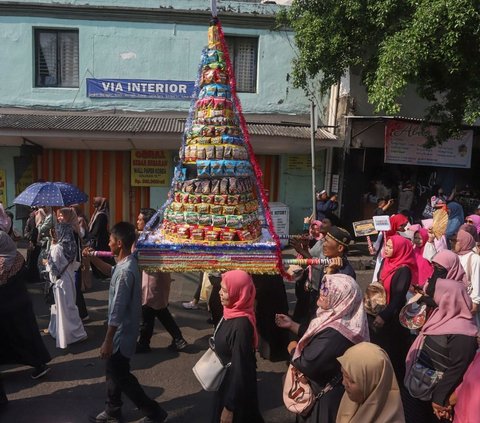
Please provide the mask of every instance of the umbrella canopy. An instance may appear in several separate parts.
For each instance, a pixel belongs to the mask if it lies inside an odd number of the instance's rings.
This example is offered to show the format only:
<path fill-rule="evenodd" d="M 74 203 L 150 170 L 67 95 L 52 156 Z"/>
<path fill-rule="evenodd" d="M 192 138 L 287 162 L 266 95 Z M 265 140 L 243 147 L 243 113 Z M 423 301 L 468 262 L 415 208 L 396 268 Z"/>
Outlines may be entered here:
<path fill-rule="evenodd" d="M 73 204 L 83 203 L 88 200 L 88 196 L 77 187 L 71 184 L 62 182 L 37 182 L 27 187 L 22 193 L 17 196 L 13 202 L 15 204 L 27 205 L 31 207 L 38 206 L 69 206 Z"/>

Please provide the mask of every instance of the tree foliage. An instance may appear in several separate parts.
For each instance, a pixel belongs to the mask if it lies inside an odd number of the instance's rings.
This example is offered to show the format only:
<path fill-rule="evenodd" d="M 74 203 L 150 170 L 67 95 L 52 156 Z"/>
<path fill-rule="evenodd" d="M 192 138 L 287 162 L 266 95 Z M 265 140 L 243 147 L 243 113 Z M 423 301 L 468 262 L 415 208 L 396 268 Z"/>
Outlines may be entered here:
<path fill-rule="evenodd" d="M 327 91 L 332 84 L 337 82 L 347 69 L 354 69 L 360 72 L 371 103 L 375 106 L 376 112 L 391 115 L 398 114 L 408 84 L 414 84 L 420 97 L 430 102 L 425 112 L 426 122 L 441 122 L 437 142 L 455 134 L 461 128 L 462 122 L 472 124 L 480 115 L 480 0 L 294 0 L 292 7 L 279 14 L 279 23 L 291 27 L 295 32 L 295 39 L 299 52 L 294 64 L 293 76 L 296 87 L 305 87 L 309 79 L 320 76 L 322 90 Z"/>

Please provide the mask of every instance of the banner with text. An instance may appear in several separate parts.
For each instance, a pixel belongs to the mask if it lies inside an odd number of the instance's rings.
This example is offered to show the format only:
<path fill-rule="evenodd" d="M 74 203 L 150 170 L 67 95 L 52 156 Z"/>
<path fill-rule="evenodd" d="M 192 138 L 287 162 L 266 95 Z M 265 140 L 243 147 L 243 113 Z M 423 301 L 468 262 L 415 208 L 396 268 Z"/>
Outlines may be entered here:
<path fill-rule="evenodd" d="M 170 186 L 171 172 L 171 157 L 170 152 L 158 150 L 132 150 L 131 155 L 131 186 L 158 186 L 165 187 Z"/>
<path fill-rule="evenodd" d="M 385 153 L 384 158 L 385 163 L 447 167 L 458 168 L 471 168 L 471 161 L 473 137 L 473 130 L 467 130 L 462 132 L 458 138 L 454 139 L 449 139 L 444 142 L 429 149 L 422 147 L 428 139 L 422 130 L 421 125 L 413 123 L 394 120 L 387 122 L 385 136 Z M 434 136 L 436 132 L 436 127 L 430 127 L 429 130 Z"/>
<path fill-rule="evenodd" d="M 87 96 L 91 98 L 150 98 L 180 100 L 191 100 L 194 90 L 194 81 L 155 80 L 127 79 L 100 79 L 86 78 Z"/>

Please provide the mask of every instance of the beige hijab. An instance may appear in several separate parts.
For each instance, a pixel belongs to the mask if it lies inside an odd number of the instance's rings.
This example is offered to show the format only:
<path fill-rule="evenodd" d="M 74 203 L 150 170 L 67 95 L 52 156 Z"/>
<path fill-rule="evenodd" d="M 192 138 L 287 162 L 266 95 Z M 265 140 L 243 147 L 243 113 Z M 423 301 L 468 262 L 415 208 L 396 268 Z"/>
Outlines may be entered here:
<path fill-rule="evenodd" d="M 404 413 L 398 385 L 391 363 L 387 355 L 381 348 L 374 344 L 366 342 L 362 342 L 348 349 L 345 354 L 337 359 L 344 370 L 354 382 L 360 386 L 364 399 L 362 403 L 353 402 L 344 392 L 337 415 L 336 423 L 405 423 Z"/>

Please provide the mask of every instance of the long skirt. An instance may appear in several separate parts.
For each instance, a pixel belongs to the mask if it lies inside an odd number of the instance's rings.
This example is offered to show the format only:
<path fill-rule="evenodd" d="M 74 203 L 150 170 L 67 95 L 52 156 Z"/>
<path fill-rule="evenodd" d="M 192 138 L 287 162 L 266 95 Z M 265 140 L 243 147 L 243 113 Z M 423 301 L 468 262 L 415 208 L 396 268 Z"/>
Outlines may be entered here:
<path fill-rule="evenodd" d="M 62 279 L 58 279 L 53 285 L 53 291 L 55 302 L 51 307 L 51 318 L 48 330 L 51 336 L 56 339 L 56 346 L 59 348 L 66 348 L 69 344 L 86 339 L 87 335 L 83 326 L 76 303 L 75 290 L 75 283 L 73 271 L 67 271 L 63 273 Z"/>

